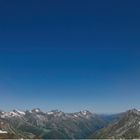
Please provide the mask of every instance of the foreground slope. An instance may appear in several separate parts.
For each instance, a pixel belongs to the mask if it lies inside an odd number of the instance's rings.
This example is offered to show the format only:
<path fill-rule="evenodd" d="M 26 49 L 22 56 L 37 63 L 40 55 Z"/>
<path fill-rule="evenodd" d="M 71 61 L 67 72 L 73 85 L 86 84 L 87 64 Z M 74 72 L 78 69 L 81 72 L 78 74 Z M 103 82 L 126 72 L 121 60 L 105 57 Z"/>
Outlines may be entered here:
<path fill-rule="evenodd" d="M 103 138 L 105 139 L 112 138 L 121 138 L 132 139 L 136 138 L 139 139 L 140 137 L 140 111 L 135 109 L 131 109 L 133 110 L 130 110 L 124 113 L 122 113 L 119 119 L 120 120 L 114 121 L 116 122 L 111 123 L 106 127 L 102 129 L 97 132 L 92 134 L 93 135 L 89 137 L 92 138 L 101 138 L 99 139 Z"/>

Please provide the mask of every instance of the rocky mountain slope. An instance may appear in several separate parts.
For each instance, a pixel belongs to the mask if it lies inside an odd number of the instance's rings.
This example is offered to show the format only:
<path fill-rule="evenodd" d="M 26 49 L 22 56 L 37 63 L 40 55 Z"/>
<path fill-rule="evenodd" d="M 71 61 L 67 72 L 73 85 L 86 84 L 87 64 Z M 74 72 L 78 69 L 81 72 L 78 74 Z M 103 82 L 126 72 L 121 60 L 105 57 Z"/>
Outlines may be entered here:
<path fill-rule="evenodd" d="M 67 138 L 86 138 L 88 135 L 97 130 L 104 127 L 107 123 L 97 115 L 92 113 L 88 111 L 87 110 L 74 113 L 65 113 L 61 111 L 55 110 L 48 112 L 43 112 L 39 109 L 34 109 L 30 111 L 21 112 L 23 111 L 14 110 L 11 112 L 0 112 L 0 138 L 4 138 L 2 137 L 9 138 L 41 138 L 45 139 L 54 138 L 52 139 L 58 138 L 62 138 L 60 139 Z"/>
<path fill-rule="evenodd" d="M 118 139 L 120 138 L 131 139 L 135 139 L 133 138 L 139 139 L 140 137 L 140 111 L 135 109 L 131 109 L 133 110 L 128 110 L 128 111 L 121 114 L 120 113 L 120 118 L 112 123 L 111 123 L 106 127 L 91 135 L 90 138 L 97 138 L 101 139 L 102 138 L 106 139 L 110 138 L 110 139 L 114 138 Z"/>
<path fill-rule="evenodd" d="M 77 139 L 92 138 L 96 138 L 100 139 L 105 138 L 109 139 L 110 138 L 125 138 L 129 139 L 134 138 L 140 138 L 140 111 L 135 109 L 127 111 L 123 113 L 111 115 L 98 115 L 90 112 L 86 110 L 74 113 L 65 113 L 61 111 L 55 110 L 50 111 L 48 112 L 44 112 L 37 108 L 36 109 L 24 111 L 14 110 L 10 112 L 6 112 L 0 111 L 0 139 L 22 138 L 31 139 Z"/>

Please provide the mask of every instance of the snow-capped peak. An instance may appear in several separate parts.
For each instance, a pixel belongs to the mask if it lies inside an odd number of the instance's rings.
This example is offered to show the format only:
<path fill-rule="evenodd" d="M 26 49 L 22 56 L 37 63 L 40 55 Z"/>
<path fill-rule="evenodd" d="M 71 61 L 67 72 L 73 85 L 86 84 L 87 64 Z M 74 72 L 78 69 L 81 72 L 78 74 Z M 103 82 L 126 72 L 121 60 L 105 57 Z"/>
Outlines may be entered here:
<path fill-rule="evenodd" d="M 80 112 L 84 115 L 87 115 L 87 111 L 85 110 Z"/>
<path fill-rule="evenodd" d="M 48 115 L 51 115 L 55 113 L 52 111 L 47 112 Z"/>
<path fill-rule="evenodd" d="M 31 111 L 31 112 L 38 113 L 42 111 L 38 108 L 36 108 Z"/>
<path fill-rule="evenodd" d="M 13 116 L 20 116 L 17 112 L 13 111 L 8 113 L 10 114 L 8 115 Z"/>
<path fill-rule="evenodd" d="M 80 114 L 85 116 L 89 114 L 92 114 L 87 110 L 82 110 L 84 111 L 80 111 Z"/>
<path fill-rule="evenodd" d="M 10 112 L 5 112 L 1 115 L 1 119 L 2 118 L 10 117 L 21 116 L 13 111 Z"/>
<path fill-rule="evenodd" d="M 2 112 L 1 118 L 12 117 L 20 117 L 26 114 L 25 113 L 25 112 L 20 111 L 16 109 L 10 112 Z"/>
<path fill-rule="evenodd" d="M 25 112 L 17 110 L 18 109 L 16 109 L 12 111 L 20 115 L 25 115 Z"/>
<path fill-rule="evenodd" d="M 39 112 L 39 109 L 35 109 L 36 112 Z"/>

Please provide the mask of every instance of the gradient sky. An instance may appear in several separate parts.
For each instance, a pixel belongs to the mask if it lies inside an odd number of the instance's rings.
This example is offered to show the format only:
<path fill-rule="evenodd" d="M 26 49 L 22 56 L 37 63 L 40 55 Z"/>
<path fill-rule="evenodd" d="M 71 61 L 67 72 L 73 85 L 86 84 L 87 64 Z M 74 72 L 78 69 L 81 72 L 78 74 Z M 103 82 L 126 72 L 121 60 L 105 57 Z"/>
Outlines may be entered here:
<path fill-rule="evenodd" d="M 0 3 L 0 108 L 6 110 L 12 110 L 13 108 L 22 109 L 30 109 L 35 107 L 39 107 L 43 110 L 59 109 L 68 112 L 77 111 L 87 109 L 93 112 L 108 112 L 106 113 L 124 111 L 131 108 L 140 108 L 140 7 L 140 0 L 80 0 L 19 0 L 1 0 Z"/>

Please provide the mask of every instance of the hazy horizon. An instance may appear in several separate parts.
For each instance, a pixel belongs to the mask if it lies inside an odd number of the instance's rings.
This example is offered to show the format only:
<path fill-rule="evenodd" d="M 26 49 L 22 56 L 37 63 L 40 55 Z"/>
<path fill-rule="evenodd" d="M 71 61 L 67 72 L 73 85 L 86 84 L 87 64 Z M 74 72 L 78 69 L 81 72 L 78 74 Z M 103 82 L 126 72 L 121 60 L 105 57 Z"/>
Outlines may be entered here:
<path fill-rule="evenodd" d="M 67 112 L 73 112 L 86 109 L 96 113 L 108 113 L 121 112 L 133 108 L 140 108 L 139 102 L 140 96 L 140 41 L 139 37 L 140 33 L 140 24 L 139 13 L 140 15 L 139 1 L 123 1 L 101 0 L 97 1 L 89 0 L 67 0 L 52 0 L 48 1 L 42 0 L 25 0 L 23 1 L 0 1 L 0 15 L 1 19 L 0 26 L 0 109 L 6 110 L 19 109 L 31 109 L 37 107 L 46 110 L 58 109 Z"/>

